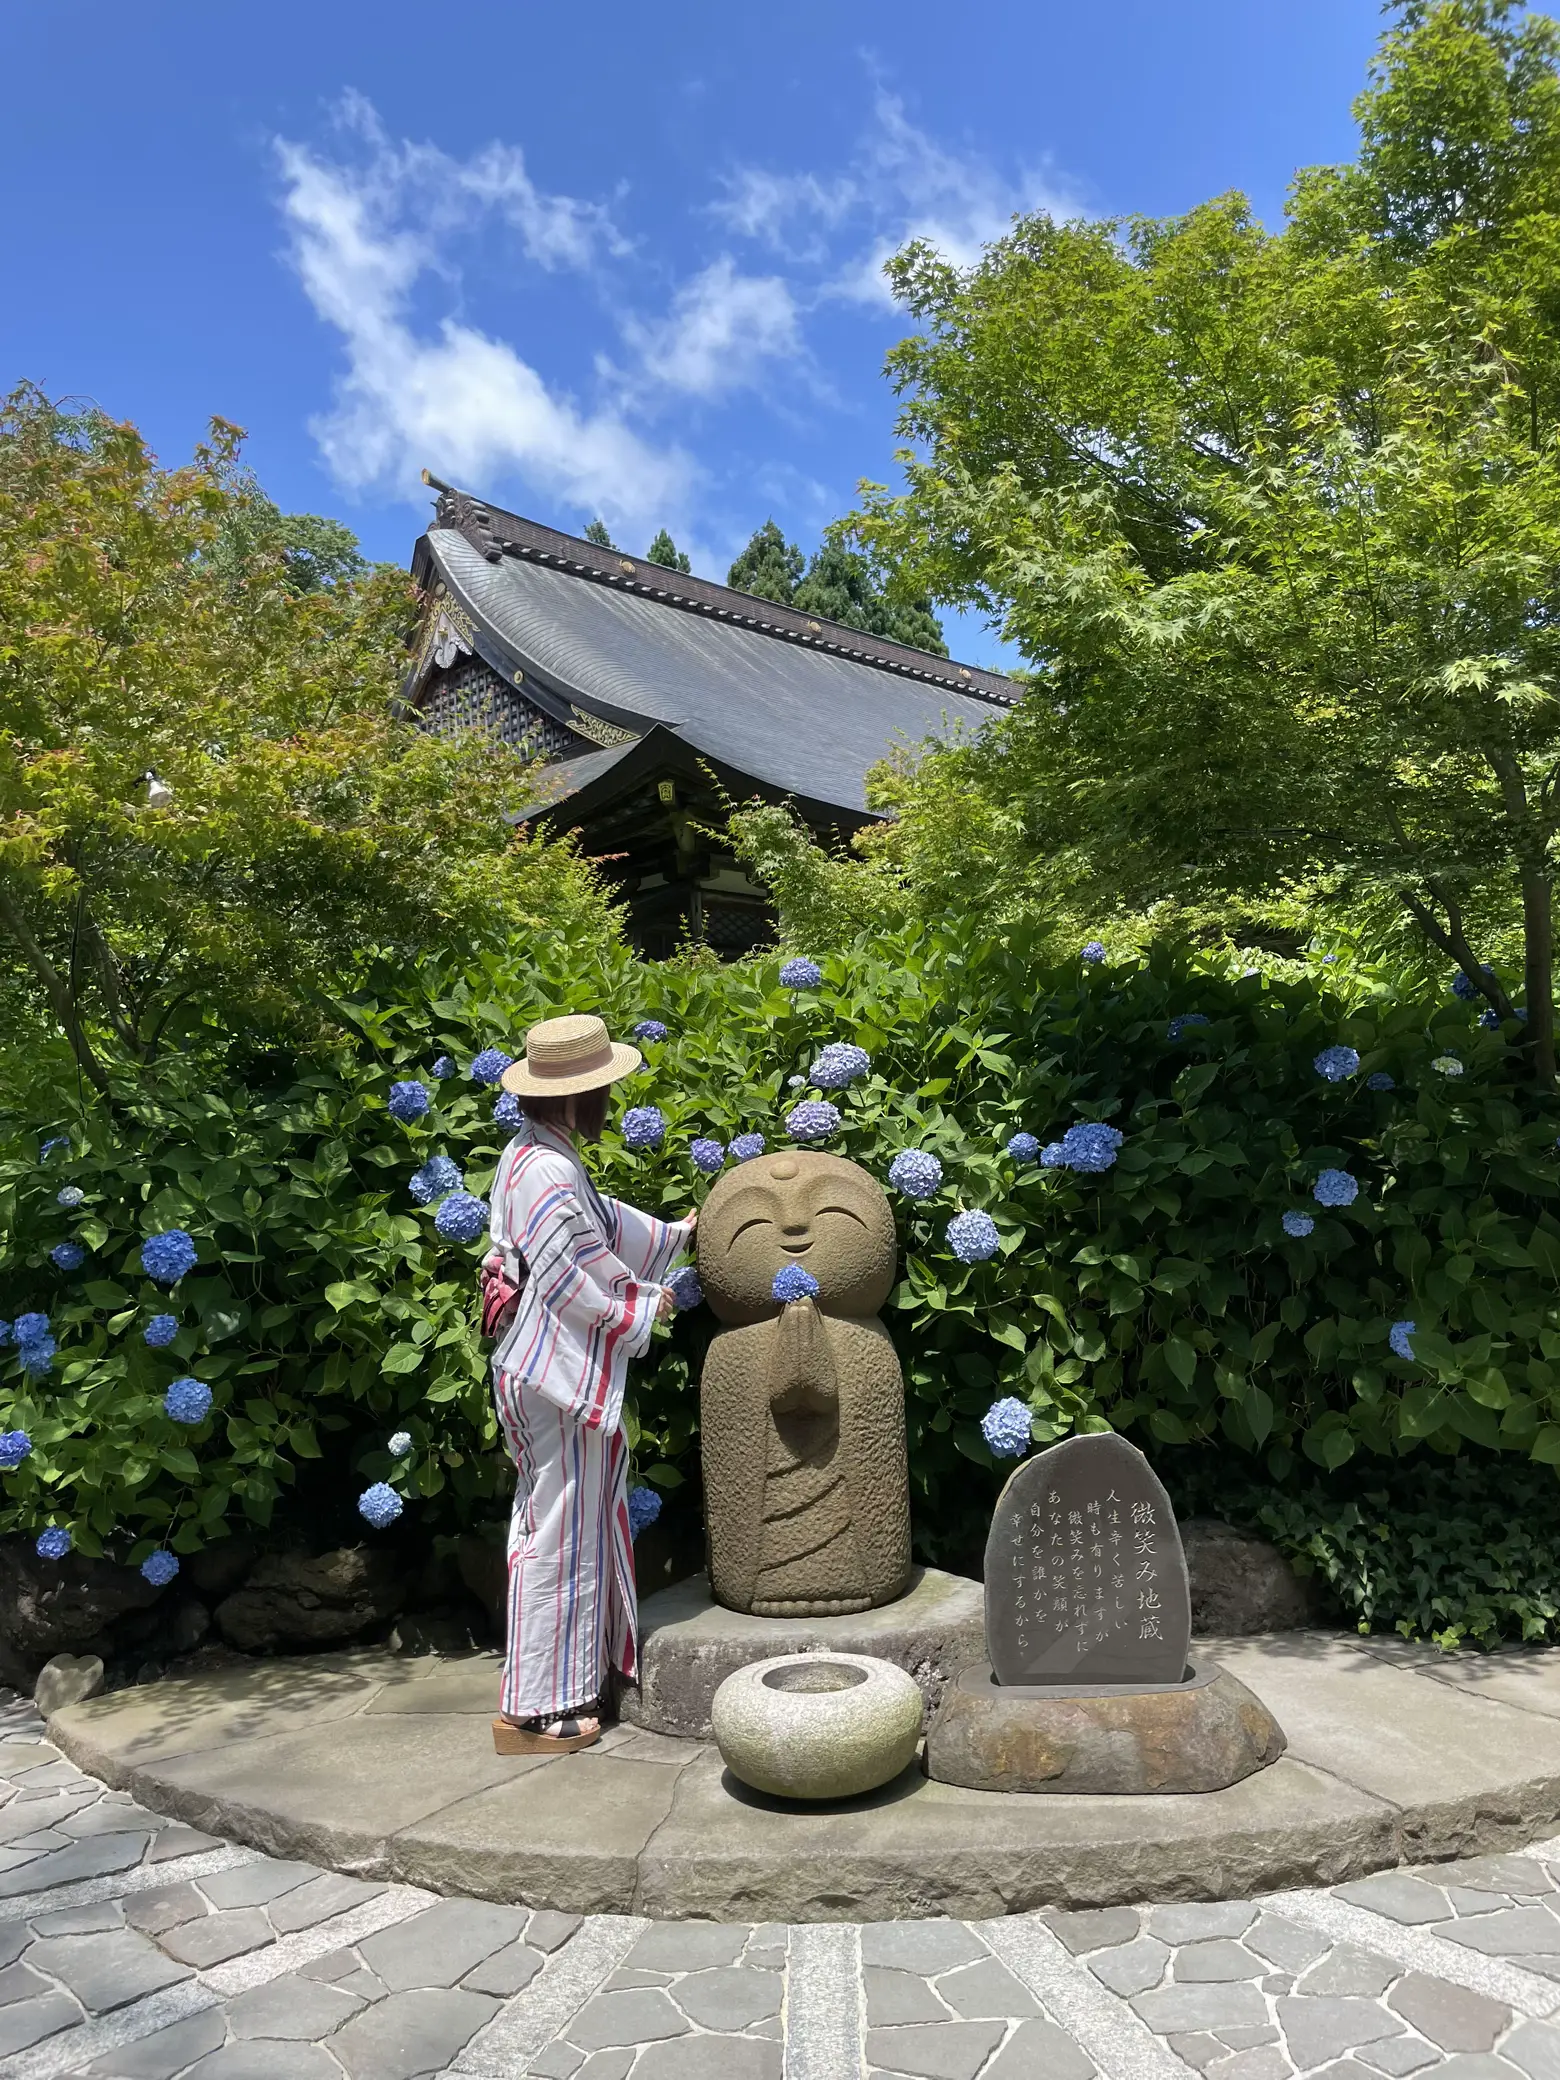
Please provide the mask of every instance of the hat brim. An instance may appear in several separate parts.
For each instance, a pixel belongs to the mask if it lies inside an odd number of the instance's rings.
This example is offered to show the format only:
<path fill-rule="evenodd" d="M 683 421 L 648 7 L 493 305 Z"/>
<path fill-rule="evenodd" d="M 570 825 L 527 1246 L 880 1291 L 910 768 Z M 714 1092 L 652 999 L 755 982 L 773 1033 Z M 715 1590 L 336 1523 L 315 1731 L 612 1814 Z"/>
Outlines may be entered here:
<path fill-rule="evenodd" d="M 523 1057 L 503 1072 L 500 1082 L 505 1091 L 518 1096 L 565 1096 L 607 1086 L 632 1074 L 640 1067 L 644 1059 L 640 1050 L 623 1043 L 611 1043 L 611 1062 L 574 1075 L 535 1075 Z"/>

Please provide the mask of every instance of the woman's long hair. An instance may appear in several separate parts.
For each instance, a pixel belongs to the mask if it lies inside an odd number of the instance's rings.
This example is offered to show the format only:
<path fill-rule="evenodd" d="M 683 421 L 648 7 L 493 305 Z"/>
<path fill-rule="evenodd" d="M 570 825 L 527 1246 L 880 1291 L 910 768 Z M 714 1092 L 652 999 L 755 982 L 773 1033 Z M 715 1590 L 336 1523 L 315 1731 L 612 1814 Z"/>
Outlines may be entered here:
<path fill-rule="evenodd" d="M 519 1094 L 517 1100 L 521 1111 L 532 1121 L 575 1136 L 578 1140 L 592 1142 L 599 1139 L 604 1126 L 611 1092 L 611 1085 L 603 1085 L 586 1091 L 569 1095 L 545 1095 Z M 574 1108 L 572 1126 L 569 1117 L 570 1105 Z"/>

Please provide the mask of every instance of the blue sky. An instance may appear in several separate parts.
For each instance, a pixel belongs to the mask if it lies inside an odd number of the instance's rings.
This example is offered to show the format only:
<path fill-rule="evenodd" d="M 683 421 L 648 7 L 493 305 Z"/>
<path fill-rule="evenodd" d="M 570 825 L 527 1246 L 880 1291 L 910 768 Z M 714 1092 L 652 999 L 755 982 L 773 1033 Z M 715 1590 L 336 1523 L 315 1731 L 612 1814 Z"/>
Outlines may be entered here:
<path fill-rule="evenodd" d="M 137 421 L 166 460 L 186 455 L 212 413 L 248 428 L 250 462 L 281 505 L 343 516 L 373 554 L 404 563 L 428 509 L 422 465 L 538 519 L 577 531 L 598 511 L 636 552 L 663 522 L 713 577 L 767 515 L 809 548 L 865 477 L 892 480 L 894 400 L 881 374 L 882 354 L 907 328 L 880 288 L 880 257 L 912 233 L 968 259 L 1020 209 L 1167 214 L 1234 187 L 1274 221 L 1294 167 L 1352 153 L 1349 107 L 1382 24 L 1375 0 L 1118 0 L 964 0 L 964 6 L 797 0 L 784 7 L 411 6 L 400 0 L 274 0 L 264 9 L 161 0 L 134 10 L 90 0 L 71 7 L 6 8 L 10 96 L 0 149 L 8 211 L 0 370 Z M 950 635 L 958 655 L 996 660 L 996 639 L 966 622 Z"/>

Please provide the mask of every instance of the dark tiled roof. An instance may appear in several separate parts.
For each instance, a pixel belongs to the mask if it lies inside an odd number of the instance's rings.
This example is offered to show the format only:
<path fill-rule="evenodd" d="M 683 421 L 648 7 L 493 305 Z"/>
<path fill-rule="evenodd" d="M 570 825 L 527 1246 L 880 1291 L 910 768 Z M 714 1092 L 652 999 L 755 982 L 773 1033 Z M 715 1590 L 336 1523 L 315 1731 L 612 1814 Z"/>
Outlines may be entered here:
<path fill-rule="evenodd" d="M 861 813 L 866 771 L 895 745 L 979 727 L 1014 704 L 1020 690 L 1002 675 L 977 670 L 633 559 L 447 493 L 440 500 L 439 524 L 420 542 L 413 572 L 425 586 L 439 579 L 535 691 L 618 730 L 642 733 L 659 724 L 711 759 L 780 791 Z"/>

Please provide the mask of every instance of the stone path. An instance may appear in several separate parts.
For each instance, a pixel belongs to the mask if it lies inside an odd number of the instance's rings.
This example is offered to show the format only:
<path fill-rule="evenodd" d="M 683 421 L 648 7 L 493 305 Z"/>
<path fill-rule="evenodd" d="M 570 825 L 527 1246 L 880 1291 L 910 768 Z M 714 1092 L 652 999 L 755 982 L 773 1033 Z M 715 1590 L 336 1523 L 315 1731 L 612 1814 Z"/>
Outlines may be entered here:
<path fill-rule="evenodd" d="M 353 1878 L 222 1842 L 147 1811 L 58 1756 L 30 1704 L 0 1702 L 0 2072 L 9 2080 L 413 2080 L 445 2074 L 471 2080 L 1166 2080 L 1195 2071 L 1212 2080 L 1397 2080 L 1560 2080 L 1560 1842 L 1247 1901 L 1044 1912 L 996 1919 L 759 1926 L 538 1912 Z"/>

